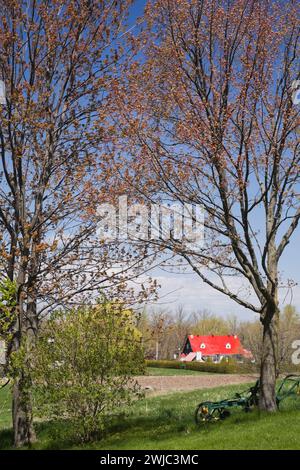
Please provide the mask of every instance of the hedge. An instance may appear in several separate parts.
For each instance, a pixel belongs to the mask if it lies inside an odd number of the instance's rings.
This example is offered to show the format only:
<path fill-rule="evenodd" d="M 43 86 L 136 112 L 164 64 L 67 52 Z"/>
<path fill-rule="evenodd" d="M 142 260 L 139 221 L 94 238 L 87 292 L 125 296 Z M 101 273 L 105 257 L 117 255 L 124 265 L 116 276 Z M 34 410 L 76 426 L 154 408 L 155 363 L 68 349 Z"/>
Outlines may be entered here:
<path fill-rule="evenodd" d="M 193 370 L 201 372 L 210 372 L 215 373 L 228 374 L 240 372 L 239 364 L 225 363 L 220 363 L 218 364 L 210 362 L 184 362 L 172 360 L 169 361 L 165 360 L 146 360 L 146 367 L 164 368 L 177 369 L 182 369 Z"/>
<path fill-rule="evenodd" d="M 226 362 L 217 363 L 209 362 L 184 362 L 173 360 L 145 360 L 146 367 L 162 368 L 196 370 L 194 371 L 226 374 L 230 374 L 235 373 L 244 374 L 259 373 L 259 364 L 252 363 L 248 362 L 243 363 L 239 363 L 232 361 L 228 363 Z M 281 365 L 280 370 L 280 374 L 285 375 L 291 373 L 300 374 L 300 365 L 292 365 L 288 364 L 286 365 Z"/>

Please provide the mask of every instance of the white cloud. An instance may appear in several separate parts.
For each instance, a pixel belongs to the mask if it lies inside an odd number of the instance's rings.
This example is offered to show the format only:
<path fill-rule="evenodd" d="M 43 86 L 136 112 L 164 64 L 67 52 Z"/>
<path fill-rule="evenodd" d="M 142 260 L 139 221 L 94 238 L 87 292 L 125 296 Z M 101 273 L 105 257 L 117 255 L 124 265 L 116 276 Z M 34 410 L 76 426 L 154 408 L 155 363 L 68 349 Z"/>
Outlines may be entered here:
<path fill-rule="evenodd" d="M 182 304 L 187 312 L 206 309 L 221 316 L 226 316 L 230 314 L 236 314 L 240 320 L 253 320 L 257 318 L 257 314 L 241 306 L 225 295 L 217 291 L 206 284 L 195 274 L 171 274 L 160 271 L 157 275 L 153 275 L 161 287 L 159 290 L 159 300 L 150 306 L 163 307 L 171 311 L 175 311 L 178 305 Z M 293 290 L 292 295 L 287 295 L 286 290 L 281 290 L 280 293 L 281 306 L 291 303 L 300 310 L 300 289 L 297 285 Z M 242 282 L 235 278 L 231 278 L 229 282 L 229 287 L 237 289 L 242 288 Z M 249 297 L 249 301 L 253 301 L 255 304 L 255 299 Z"/>

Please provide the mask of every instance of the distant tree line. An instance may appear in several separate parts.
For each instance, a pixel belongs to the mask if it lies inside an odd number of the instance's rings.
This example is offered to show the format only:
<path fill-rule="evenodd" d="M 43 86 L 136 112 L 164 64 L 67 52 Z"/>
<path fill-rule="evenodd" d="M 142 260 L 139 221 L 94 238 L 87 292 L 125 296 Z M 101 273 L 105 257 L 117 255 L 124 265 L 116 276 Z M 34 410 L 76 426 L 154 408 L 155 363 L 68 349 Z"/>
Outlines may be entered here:
<path fill-rule="evenodd" d="M 260 365 L 262 352 L 262 327 L 258 318 L 256 321 L 240 321 L 236 315 L 229 315 L 226 317 L 212 313 L 207 310 L 200 310 L 192 312 L 188 312 L 180 305 L 174 313 L 164 309 L 150 310 L 144 310 L 139 317 L 138 322 L 138 327 L 143 336 L 143 345 L 146 358 L 159 360 L 166 359 L 174 359 L 179 356 L 186 336 L 191 334 L 200 335 L 218 335 L 235 334 L 239 336 L 243 346 L 251 351 L 258 367 Z M 291 364 L 291 358 L 293 351 L 292 345 L 293 341 L 300 338 L 300 317 L 296 308 L 292 305 L 286 305 L 282 312 L 279 330 L 279 370 L 284 369 Z"/>

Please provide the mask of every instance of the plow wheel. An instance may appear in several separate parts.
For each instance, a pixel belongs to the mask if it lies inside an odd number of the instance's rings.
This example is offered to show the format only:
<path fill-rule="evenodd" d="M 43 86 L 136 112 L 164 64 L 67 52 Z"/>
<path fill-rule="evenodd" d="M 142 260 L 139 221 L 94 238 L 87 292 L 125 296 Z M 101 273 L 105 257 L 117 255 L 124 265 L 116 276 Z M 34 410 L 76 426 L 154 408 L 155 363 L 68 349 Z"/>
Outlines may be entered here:
<path fill-rule="evenodd" d="M 211 403 L 205 402 L 207 403 L 203 403 L 199 404 L 196 410 L 195 415 L 195 421 L 197 425 L 209 423 L 207 422 L 213 422 L 224 419 L 230 415 L 230 411 L 223 409 L 225 408 L 214 408 L 209 404 Z"/>

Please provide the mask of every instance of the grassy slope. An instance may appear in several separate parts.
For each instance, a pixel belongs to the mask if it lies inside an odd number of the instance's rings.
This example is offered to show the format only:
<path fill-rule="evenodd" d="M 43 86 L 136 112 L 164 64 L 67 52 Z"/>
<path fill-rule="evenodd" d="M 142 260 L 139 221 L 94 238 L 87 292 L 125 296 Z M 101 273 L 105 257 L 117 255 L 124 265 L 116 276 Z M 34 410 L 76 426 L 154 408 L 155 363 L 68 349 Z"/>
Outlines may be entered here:
<path fill-rule="evenodd" d="M 179 393 L 158 397 L 147 398 L 139 402 L 133 407 L 129 416 L 124 420 L 117 422 L 102 441 L 83 446 L 76 446 L 67 441 L 68 429 L 71 425 L 38 424 L 39 443 L 34 448 L 53 449 L 61 448 L 120 449 L 188 449 L 194 450 L 207 449 L 300 449 L 300 399 L 286 402 L 281 412 L 274 415 L 259 415 L 257 411 L 247 414 L 240 411 L 234 411 L 231 417 L 224 421 L 210 424 L 204 428 L 197 428 L 193 422 L 193 415 L 196 404 L 200 401 L 211 399 L 216 400 L 232 396 L 236 391 L 243 390 L 245 386 L 229 386 L 220 388 L 186 393 Z M 0 397 L 0 428 L 7 427 L 9 420 L 7 400 L 7 392 L 2 391 Z M 9 448 L 10 431 L 4 430 L 0 432 L 0 448 Z"/>

